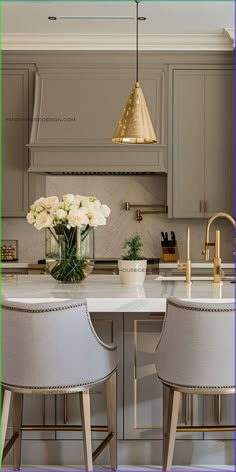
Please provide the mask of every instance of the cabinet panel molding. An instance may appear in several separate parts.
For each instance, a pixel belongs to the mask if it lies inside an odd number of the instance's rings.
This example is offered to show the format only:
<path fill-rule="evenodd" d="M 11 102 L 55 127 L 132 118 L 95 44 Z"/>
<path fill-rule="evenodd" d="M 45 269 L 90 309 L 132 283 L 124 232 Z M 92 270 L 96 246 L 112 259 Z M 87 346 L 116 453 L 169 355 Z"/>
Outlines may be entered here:
<path fill-rule="evenodd" d="M 206 218 L 219 211 L 233 213 L 233 162 L 234 148 L 233 125 L 233 68 L 216 66 L 212 67 L 192 67 L 188 69 L 184 67 L 170 68 L 169 93 L 170 98 L 169 105 L 169 119 L 168 124 L 170 130 L 168 144 L 168 199 L 169 217 L 184 218 Z"/>
<path fill-rule="evenodd" d="M 3 200 L 2 217 L 22 217 L 26 215 L 28 204 L 28 151 L 26 147 L 29 137 L 28 128 L 29 124 L 28 120 L 29 116 L 28 110 L 29 106 L 28 94 L 29 82 L 29 73 L 27 69 L 10 69 L 2 69 L 2 155 L 3 177 Z"/>
<path fill-rule="evenodd" d="M 154 354 L 161 334 L 164 318 L 163 314 L 155 314 L 154 318 L 147 313 L 125 313 L 124 320 L 124 439 L 162 439 L 162 385 L 157 376 L 154 359 Z M 203 412 L 202 401 L 199 397 L 195 396 L 189 402 L 189 413 L 186 418 L 185 398 L 182 396 L 179 414 L 178 425 L 185 425 L 187 420 L 188 425 L 198 425 L 202 424 L 203 418 Z M 192 439 L 194 438 L 203 439 L 203 433 L 177 433 L 177 439 Z"/>

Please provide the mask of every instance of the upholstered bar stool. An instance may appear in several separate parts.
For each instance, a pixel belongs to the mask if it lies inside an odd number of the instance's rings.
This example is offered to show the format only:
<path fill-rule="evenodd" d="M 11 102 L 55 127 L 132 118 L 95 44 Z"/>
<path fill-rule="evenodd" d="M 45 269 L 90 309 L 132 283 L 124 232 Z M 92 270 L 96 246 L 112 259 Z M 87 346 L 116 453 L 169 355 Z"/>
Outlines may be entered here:
<path fill-rule="evenodd" d="M 235 308 L 233 303 L 203 303 L 184 301 L 170 297 L 167 301 L 167 308 L 161 337 L 156 350 L 156 367 L 158 376 L 163 383 L 163 470 L 171 470 L 175 441 L 180 395 L 181 393 L 194 394 L 233 394 L 235 390 Z"/>
<path fill-rule="evenodd" d="M 107 345 L 100 340 L 94 329 L 84 300 L 74 300 L 45 303 L 33 303 L 13 302 L 4 300 L 2 306 L 2 385 L 4 392 L 2 414 L 2 436 L 1 453 L 3 458 L 14 443 L 14 469 L 20 469 L 22 420 L 22 399 L 24 394 L 70 394 L 79 392 L 82 424 L 78 429 L 82 429 L 85 461 L 85 466 L 88 471 L 93 471 L 93 461 L 109 442 L 110 449 L 111 467 L 115 471 L 117 466 L 116 409 L 116 385 L 117 349 L 115 345 Z M 102 443 L 92 454 L 90 410 L 90 388 L 102 382 L 106 382 L 107 411 L 108 421 L 108 435 Z M 8 444 L 4 448 L 10 404 L 12 393 L 14 398 L 13 427 L 13 435 Z"/>

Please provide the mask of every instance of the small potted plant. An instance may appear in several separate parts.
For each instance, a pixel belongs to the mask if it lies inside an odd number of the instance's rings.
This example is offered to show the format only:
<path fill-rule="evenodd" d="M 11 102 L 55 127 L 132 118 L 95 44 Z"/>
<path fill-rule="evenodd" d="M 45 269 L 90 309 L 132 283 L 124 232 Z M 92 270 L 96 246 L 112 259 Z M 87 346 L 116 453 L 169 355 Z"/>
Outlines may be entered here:
<path fill-rule="evenodd" d="M 141 252 L 143 246 L 140 235 L 136 234 L 136 235 L 128 239 L 126 239 L 123 246 L 124 252 L 122 259 L 118 260 L 118 264 L 120 280 L 122 284 L 131 285 L 142 285 L 144 281 L 146 275 L 146 271 L 147 261 Z"/>

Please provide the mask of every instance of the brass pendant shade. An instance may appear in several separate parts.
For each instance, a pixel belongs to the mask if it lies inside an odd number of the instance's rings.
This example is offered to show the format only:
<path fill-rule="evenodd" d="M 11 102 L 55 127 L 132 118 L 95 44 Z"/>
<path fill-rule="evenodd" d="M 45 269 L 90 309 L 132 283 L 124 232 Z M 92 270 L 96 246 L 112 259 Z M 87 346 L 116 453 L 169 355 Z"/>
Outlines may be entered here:
<path fill-rule="evenodd" d="M 139 20 L 145 20 L 145 17 L 139 17 L 138 12 L 138 6 L 141 0 L 135 0 L 136 6 L 136 82 L 135 87 L 131 92 L 126 106 L 123 112 L 122 118 L 119 122 L 112 141 L 116 143 L 127 144 L 151 144 L 159 142 L 157 139 L 152 123 L 147 106 L 143 92 L 139 84 L 138 78 L 139 66 L 138 36 L 138 26 Z"/>
<path fill-rule="evenodd" d="M 116 131 L 112 139 L 113 142 L 127 144 L 152 144 L 158 142 L 156 136 L 151 120 L 145 99 L 142 89 L 137 81 L 135 87 L 131 92 L 127 103 L 124 109 L 122 117 L 118 124 Z"/>

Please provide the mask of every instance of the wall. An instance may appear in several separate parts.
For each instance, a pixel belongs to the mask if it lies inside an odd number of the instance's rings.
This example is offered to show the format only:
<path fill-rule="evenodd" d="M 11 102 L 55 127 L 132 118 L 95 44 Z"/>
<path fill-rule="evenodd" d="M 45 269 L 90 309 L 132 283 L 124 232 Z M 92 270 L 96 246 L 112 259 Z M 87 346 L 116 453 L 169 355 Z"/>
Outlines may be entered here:
<path fill-rule="evenodd" d="M 112 209 L 107 225 L 96 230 L 96 258 L 111 258 L 120 256 L 124 238 L 128 237 L 138 232 L 142 236 L 144 244 L 144 253 L 146 257 L 161 257 L 161 231 L 175 231 L 179 246 L 180 258 L 185 259 L 186 237 L 186 228 L 189 224 L 191 231 L 191 256 L 193 261 L 203 261 L 201 253 L 204 246 L 204 241 L 206 220 L 191 219 L 191 220 L 168 219 L 166 214 L 158 214 L 144 215 L 142 223 L 137 222 L 135 218 L 135 209 L 131 209 L 128 213 L 124 208 L 124 204 L 127 200 L 131 203 L 150 204 L 166 202 L 166 190 L 167 180 L 166 176 L 76 176 L 72 177 L 48 176 L 46 180 L 47 195 L 56 195 L 61 196 L 66 193 L 71 193 L 97 196 L 102 202 L 108 204 Z M 3 239 L 19 239 L 19 253 L 21 261 L 35 261 L 44 257 L 44 231 L 38 231 L 32 227 L 23 219 L 4 218 L 2 226 L 3 230 Z M 231 225 L 226 221 L 219 221 L 213 226 L 222 230 L 222 261 L 233 262 L 233 231 Z"/>

